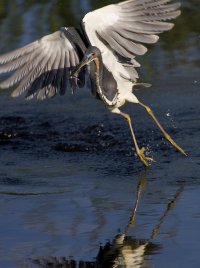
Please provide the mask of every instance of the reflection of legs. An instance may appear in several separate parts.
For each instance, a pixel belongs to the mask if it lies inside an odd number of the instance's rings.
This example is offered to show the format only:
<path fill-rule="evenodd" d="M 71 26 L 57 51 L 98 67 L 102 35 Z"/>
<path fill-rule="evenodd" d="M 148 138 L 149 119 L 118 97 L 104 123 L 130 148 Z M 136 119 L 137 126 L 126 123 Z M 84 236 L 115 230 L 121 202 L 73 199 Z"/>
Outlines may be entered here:
<path fill-rule="evenodd" d="M 138 103 L 145 108 L 148 113 L 152 118 L 159 128 L 163 134 L 166 139 L 179 151 L 186 156 L 187 156 L 187 155 L 183 149 L 177 144 L 163 128 L 158 121 L 153 112 L 150 108 L 151 107 L 149 107 L 144 104 L 140 102 Z"/>
<path fill-rule="evenodd" d="M 174 196 L 171 200 L 167 205 L 165 210 L 163 214 L 160 218 L 158 222 L 153 229 L 151 233 L 151 235 L 147 241 L 146 243 L 147 245 L 150 241 L 151 240 L 157 235 L 165 219 L 168 215 L 168 214 L 174 207 L 177 201 L 177 200 L 182 193 L 184 189 L 184 185 L 180 187 L 177 191 Z"/>
<path fill-rule="evenodd" d="M 133 207 L 131 216 L 129 220 L 129 222 L 125 229 L 125 233 L 127 236 L 127 233 L 130 227 L 134 225 L 137 212 L 142 191 L 145 189 L 146 183 L 146 170 L 144 174 L 143 172 L 140 176 L 140 177 L 137 187 L 137 193 L 135 202 L 134 207 Z"/>
<path fill-rule="evenodd" d="M 145 156 L 144 151 L 145 153 L 145 148 L 143 147 L 140 149 L 137 143 L 137 141 L 134 133 L 132 124 L 131 119 L 129 115 L 120 111 L 120 113 L 128 122 L 131 132 L 132 136 L 136 151 L 140 159 L 146 167 L 150 166 L 148 165 L 148 161 L 155 161 L 152 158 L 148 157 Z"/>

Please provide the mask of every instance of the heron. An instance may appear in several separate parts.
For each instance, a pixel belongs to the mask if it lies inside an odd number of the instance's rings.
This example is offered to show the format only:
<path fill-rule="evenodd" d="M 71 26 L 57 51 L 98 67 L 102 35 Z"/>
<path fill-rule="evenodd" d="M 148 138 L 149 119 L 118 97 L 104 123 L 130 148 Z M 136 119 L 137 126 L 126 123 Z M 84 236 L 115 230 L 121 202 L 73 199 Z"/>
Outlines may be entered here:
<path fill-rule="evenodd" d="M 143 55 L 148 51 L 146 45 L 157 43 L 160 33 L 167 31 L 173 28 L 174 24 L 170 20 L 174 19 L 180 15 L 180 3 L 169 0 L 128 0 L 121 2 L 108 5 L 90 12 L 85 15 L 82 20 L 79 27 L 63 27 L 59 30 L 13 51 L 0 56 L 0 74 L 5 73 L 10 73 L 10 76 L 0 83 L 0 88 L 5 89 L 15 86 L 11 94 L 14 98 L 24 93 L 26 99 L 31 99 L 35 97 L 41 101 L 48 97 L 51 98 L 58 94 L 64 95 L 67 88 L 71 88 L 73 94 L 77 88 L 83 88 L 89 81 L 92 95 L 97 99 L 101 100 L 111 113 L 120 115 L 127 120 L 130 130 L 135 148 L 136 153 L 146 168 L 154 159 L 148 156 L 145 147 L 139 147 L 135 134 L 132 121 L 129 114 L 121 111 L 121 107 L 128 102 L 142 106 L 155 122 L 167 140 L 179 151 L 184 155 L 186 155 L 185 151 L 180 147 L 164 129 L 161 125 L 150 107 L 139 100 L 134 93 L 135 89 L 140 86 L 148 87 L 150 85 L 146 83 L 138 83 L 139 76 L 136 68 L 141 67 L 136 57 Z"/>

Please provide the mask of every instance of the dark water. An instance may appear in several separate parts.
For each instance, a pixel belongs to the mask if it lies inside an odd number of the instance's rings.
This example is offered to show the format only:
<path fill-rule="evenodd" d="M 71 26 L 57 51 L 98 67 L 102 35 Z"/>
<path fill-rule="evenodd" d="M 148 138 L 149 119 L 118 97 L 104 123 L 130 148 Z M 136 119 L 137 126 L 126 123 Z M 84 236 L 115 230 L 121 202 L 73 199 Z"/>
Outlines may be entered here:
<path fill-rule="evenodd" d="M 133 105 L 126 105 L 123 109 L 131 114 L 134 122 L 139 144 L 147 146 L 150 154 L 157 160 L 146 173 L 143 167 L 135 155 L 128 127 L 123 119 L 109 113 L 99 101 L 92 99 L 89 89 L 82 89 L 73 96 L 68 92 L 67 96 L 42 102 L 33 101 L 27 102 L 23 98 L 11 99 L 9 91 L 2 91 L 0 95 L 0 251 L 0 268 L 19 267 L 76 267 L 76 263 L 81 267 L 154 267 L 158 268 L 199 267 L 200 263 L 199 250 L 200 231 L 200 114 L 200 34 L 199 21 L 200 11 L 199 0 L 182 1 L 183 7 L 182 16 L 176 20 L 176 28 L 169 33 L 162 35 L 160 43 L 154 46 L 146 56 L 139 60 L 144 64 L 141 73 L 142 80 L 154 84 L 151 88 L 135 92 L 137 96 L 152 107 L 165 128 L 188 153 L 187 158 L 176 152 L 164 139 L 154 124 L 141 108 Z M 102 6 L 110 1 L 34 1 L 12 0 L 0 2 L 0 48 L 2 53 L 31 41 L 64 25 L 76 25 L 84 13 L 88 10 Z M 133 213 L 138 190 L 139 205 L 133 223 Z M 123 260 L 128 264 L 123 266 Z"/>

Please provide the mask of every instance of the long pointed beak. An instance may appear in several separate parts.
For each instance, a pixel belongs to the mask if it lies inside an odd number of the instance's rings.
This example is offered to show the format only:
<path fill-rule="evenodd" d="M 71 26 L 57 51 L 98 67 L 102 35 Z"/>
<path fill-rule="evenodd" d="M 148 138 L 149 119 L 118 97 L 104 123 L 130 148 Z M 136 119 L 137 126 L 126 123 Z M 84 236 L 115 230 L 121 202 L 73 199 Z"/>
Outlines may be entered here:
<path fill-rule="evenodd" d="M 70 76 L 71 78 L 75 78 L 73 77 L 77 78 L 78 75 L 81 70 L 85 65 L 89 64 L 92 60 L 86 56 L 85 56 L 81 62 L 76 67 L 73 71 Z"/>

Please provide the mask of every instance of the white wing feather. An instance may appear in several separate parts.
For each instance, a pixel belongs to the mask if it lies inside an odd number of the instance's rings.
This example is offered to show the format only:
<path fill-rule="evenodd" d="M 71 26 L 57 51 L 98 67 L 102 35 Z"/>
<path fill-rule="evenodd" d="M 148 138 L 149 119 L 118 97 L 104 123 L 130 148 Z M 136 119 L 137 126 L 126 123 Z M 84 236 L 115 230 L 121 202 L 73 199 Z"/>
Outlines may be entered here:
<path fill-rule="evenodd" d="M 144 44 L 156 43 L 159 38 L 157 34 L 169 30 L 173 27 L 173 24 L 164 21 L 177 17 L 180 13 L 178 9 L 181 5 L 178 3 L 169 4 L 170 0 L 130 0 L 117 4 L 109 5 L 89 13 L 84 17 L 82 23 L 91 45 L 98 47 L 102 53 L 103 62 L 110 72 L 111 71 L 118 84 L 118 90 L 125 90 L 132 91 L 132 87 L 136 82 L 138 78 L 138 74 L 135 68 L 141 66 L 135 59 L 135 55 L 142 55 L 146 53 L 147 49 Z"/>

